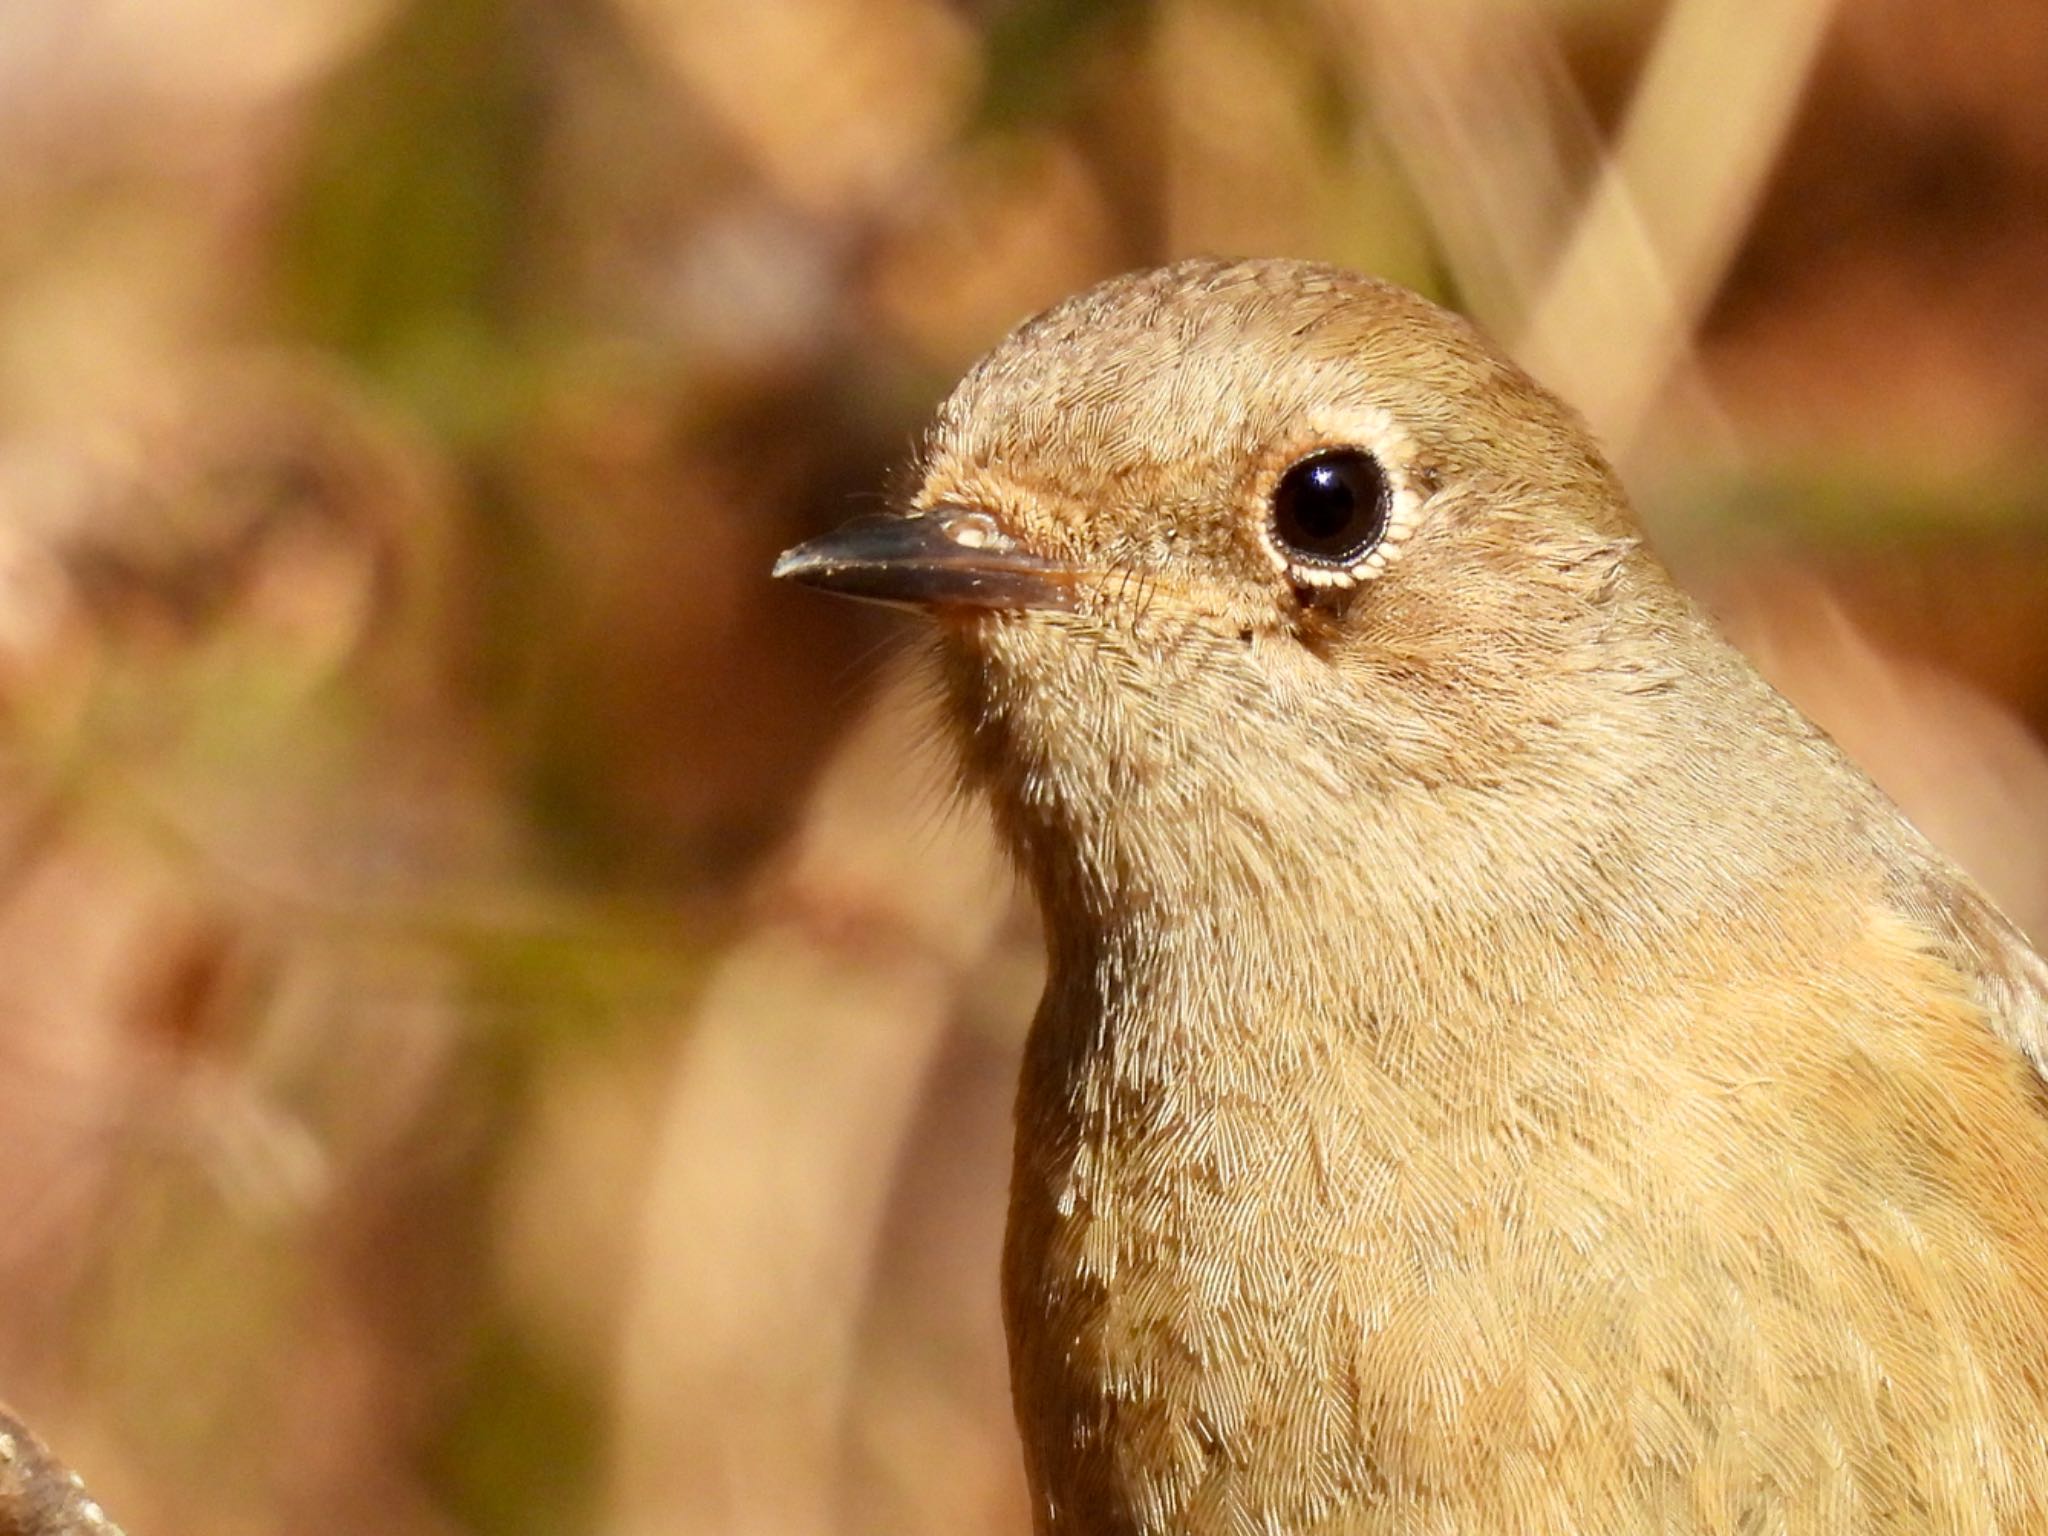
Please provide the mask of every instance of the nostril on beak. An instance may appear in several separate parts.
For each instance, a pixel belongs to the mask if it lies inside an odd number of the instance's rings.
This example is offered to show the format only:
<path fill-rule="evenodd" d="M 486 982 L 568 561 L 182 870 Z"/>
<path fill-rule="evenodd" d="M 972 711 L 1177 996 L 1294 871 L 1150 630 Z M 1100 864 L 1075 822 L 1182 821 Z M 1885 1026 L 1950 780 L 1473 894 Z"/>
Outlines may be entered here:
<path fill-rule="evenodd" d="M 984 511 L 968 509 L 946 511 L 939 514 L 942 532 L 963 548 L 975 550 L 1009 550 L 1016 548 L 1016 541 L 1010 537 L 992 515 Z"/>

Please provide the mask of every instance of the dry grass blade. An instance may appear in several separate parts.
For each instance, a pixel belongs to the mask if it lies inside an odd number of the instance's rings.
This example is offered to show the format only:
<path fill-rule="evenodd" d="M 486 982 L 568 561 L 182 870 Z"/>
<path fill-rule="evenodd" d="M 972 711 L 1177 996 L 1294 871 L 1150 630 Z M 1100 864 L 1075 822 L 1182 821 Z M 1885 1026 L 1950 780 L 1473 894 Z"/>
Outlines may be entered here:
<path fill-rule="evenodd" d="M 1640 436 L 1668 381 L 1690 359 L 1696 329 L 1732 258 L 1788 131 L 1834 7 L 1834 0 L 1777 0 L 1743 5 L 1737 17 L 1722 0 L 1677 0 L 1665 19 L 1615 147 L 1520 332 L 1519 352 L 1532 369 L 1579 406 L 1617 455 L 1625 457 Z"/>
<path fill-rule="evenodd" d="M 1329 0 L 1325 13 L 1333 30 L 1346 39 L 1355 88 L 1371 109 L 1423 210 L 1458 286 L 1461 305 L 1497 334 L 1512 335 L 1532 307 L 1562 239 L 1577 187 L 1583 185 L 1600 153 L 1598 134 L 1543 16 L 1523 0 Z"/>
<path fill-rule="evenodd" d="M 1695 416 L 1715 420 L 1704 383 L 1690 367 L 1695 330 L 1731 258 L 1787 131 L 1833 9 L 1833 0 L 1747 5 L 1738 25 L 1723 5 L 1680 0 L 1664 19 L 1616 145 L 1606 154 L 1544 18 L 1525 3 L 1505 7 L 1468 0 L 1425 10 L 1413 0 L 1357 0 L 1334 14 L 1356 41 L 1357 76 L 1433 225 L 1465 305 L 1478 319 L 1507 338 L 1530 369 L 1581 409 L 1615 455 L 1626 460 L 1663 400 L 1676 398 Z"/>
<path fill-rule="evenodd" d="M 712 980 L 679 1054 L 647 1193 L 646 1244 L 625 1329 L 613 1530 L 637 1536 L 686 1528 L 756 1536 L 803 1536 L 837 1530 L 841 1435 L 867 1298 L 866 1275 L 918 1095 L 954 1014 L 962 978 L 987 948 L 1012 899 L 991 838 L 978 820 L 950 818 L 921 837 L 905 825 L 907 742 L 919 741 L 916 689 L 901 677 L 865 713 L 824 773 L 789 866 L 768 888 L 764 920 L 730 949 Z"/>

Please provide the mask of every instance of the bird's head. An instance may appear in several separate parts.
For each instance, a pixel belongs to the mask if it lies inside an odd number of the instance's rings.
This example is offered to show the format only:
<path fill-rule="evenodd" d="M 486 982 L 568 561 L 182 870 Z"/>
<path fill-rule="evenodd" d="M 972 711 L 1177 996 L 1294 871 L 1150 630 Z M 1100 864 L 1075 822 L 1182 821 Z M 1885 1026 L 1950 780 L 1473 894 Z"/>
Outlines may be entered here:
<path fill-rule="evenodd" d="M 927 608 L 939 616 L 945 668 L 971 771 L 994 789 L 999 813 L 1030 861 L 1083 859 L 1111 886 L 1153 886 L 1221 859 L 1262 881 L 1264 849 L 1347 843 L 1374 820 L 1415 827 L 1404 805 L 1466 803 L 1583 780 L 1624 699 L 1657 689 L 1682 605 L 1646 555 L 1614 477 L 1577 418 L 1462 321 L 1404 290 L 1328 267 L 1270 261 L 1189 263 L 1109 281 L 1029 321 L 980 361 L 939 411 L 906 514 L 864 519 L 785 554 L 777 574 L 835 591 Z"/>

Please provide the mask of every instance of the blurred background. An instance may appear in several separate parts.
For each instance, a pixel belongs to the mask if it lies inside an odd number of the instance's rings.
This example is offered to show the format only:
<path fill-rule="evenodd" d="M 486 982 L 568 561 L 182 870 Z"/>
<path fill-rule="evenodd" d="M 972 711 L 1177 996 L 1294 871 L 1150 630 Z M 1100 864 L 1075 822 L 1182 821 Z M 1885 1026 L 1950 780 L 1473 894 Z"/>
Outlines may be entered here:
<path fill-rule="evenodd" d="M 1315 256 L 1378 271 L 1467 309 L 1590 416 L 1623 466 L 1661 548 L 1753 654 L 2040 936 L 2048 916 L 2048 7 L 2025 0 L 836 0 L 6 0 L 0 31 L 0 1387 L 134 1533 L 1021 1533 L 1026 1530 L 994 1293 L 1013 1059 L 1039 974 L 1032 922 L 901 678 L 902 621 L 768 585 L 772 554 L 880 495 L 957 371 L 1023 315 L 1106 273 L 1195 252 Z"/>

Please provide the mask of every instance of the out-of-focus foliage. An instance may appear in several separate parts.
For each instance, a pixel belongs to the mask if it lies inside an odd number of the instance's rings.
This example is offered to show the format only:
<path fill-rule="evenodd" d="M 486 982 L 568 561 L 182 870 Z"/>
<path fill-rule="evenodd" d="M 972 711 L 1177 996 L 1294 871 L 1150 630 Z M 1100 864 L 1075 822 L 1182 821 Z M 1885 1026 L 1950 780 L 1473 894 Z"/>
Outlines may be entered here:
<path fill-rule="evenodd" d="M 910 683 L 873 684 L 896 626 L 765 582 L 773 552 L 879 495 L 949 378 L 1020 316 L 1114 269 L 1207 250 L 1316 256 L 1374 269 L 1465 305 L 1589 411 L 1620 455 L 1658 537 L 1770 669 L 2036 929 L 2048 928 L 2048 622 L 2048 217 L 2048 14 L 2030 0 L 1944 9 L 1862 0 L 121 0 L 13 0 L 0 7 L 0 942 L 0 1390 L 137 1533 L 1024 1531 L 993 1299 L 1013 1050 L 1037 986 L 1033 935 L 973 809 L 951 804 Z"/>

